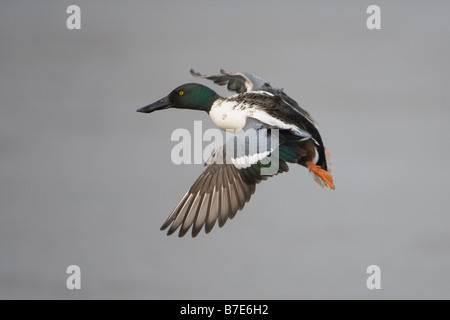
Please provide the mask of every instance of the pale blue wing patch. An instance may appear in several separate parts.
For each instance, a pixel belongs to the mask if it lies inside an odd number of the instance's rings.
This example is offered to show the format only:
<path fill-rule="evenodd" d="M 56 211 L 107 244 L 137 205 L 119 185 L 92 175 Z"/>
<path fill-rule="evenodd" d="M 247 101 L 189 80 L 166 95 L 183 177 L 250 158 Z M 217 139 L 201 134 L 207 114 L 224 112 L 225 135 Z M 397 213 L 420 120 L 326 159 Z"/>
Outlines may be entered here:
<path fill-rule="evenodd" d="M 232 164 L 238 169 L 244 169 L 270 156 L 279 146 L 279 139 L 278 130 L 265 127 L 263 123 L 253 118 L 248 118 L 244 128 L 234 133 L 227 131 L 227 138 L 225 144 L 214 152 L 205 164 L 210 165 L 214 163 L 219 164 Z"/>
<path fill-rule="evenodd" d="M 279 91 L 279 89 L 272 87 L 268 82 L 257 76 L 244 72 L 228 72 L 222 69 L 220 70 L 220 74 L 216 75 L 209 76 L 203 75 L 191 69 L 191 75 L 197 78 L 201 78 L 211 80 L 215 83 L 219 85 L 227 85 L 228 90 L 233 91 L 240 93 L 252 91 L 266 91 L 276 93 L 275 91 Z"/>

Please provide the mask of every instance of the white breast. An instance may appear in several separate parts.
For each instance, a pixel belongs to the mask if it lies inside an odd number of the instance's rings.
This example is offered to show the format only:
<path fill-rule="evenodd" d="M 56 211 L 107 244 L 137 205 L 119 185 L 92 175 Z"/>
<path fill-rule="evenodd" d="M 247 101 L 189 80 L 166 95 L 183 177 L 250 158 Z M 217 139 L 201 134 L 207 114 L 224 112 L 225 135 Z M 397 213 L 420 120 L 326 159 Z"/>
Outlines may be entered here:
<path fill-rule="evenodd" d="M 209 114 L 214 123 L 220 128 L 224 130 L 229 129 L 238 130 L 244 127 L 247 118 L 248 112 L 245 107 L 240 105 L 235 101 L 217 100 L 212 106 Z"/>
<path fill-rule="evenodd" d="M 295 131 L 299 129 L 295 125 L 286 123 L 270 115 L 264 111 L 253 107 L 253 106 L 245 102 L 228 101 L 224 99 L 218 99 L 212 106 L 209 114 L 214 123 L 223 130 L 230 129 L 237 130 L 242 129 L 245 125 L 248 117 L 256 119 L 271 128 L 276 128 L 286 130 L 291 130 Z M 265 92 L 260 93 L 272 96 L 272 94 Z"/>

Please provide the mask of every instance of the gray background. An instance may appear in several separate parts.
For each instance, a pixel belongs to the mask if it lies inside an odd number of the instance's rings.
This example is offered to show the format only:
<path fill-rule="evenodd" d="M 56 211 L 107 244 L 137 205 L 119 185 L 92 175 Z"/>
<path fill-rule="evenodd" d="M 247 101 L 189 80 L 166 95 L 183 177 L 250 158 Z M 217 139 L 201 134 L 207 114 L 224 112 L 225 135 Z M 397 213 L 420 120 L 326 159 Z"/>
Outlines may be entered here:
<path fill-rule="evenodd" d="M 0 298 L 109 298 L 192 299 L 411 298 L 450 298 L 449 170 L 450 30 L 448 1 L 376 1 L 382 11 L 382 30 L 370 31 L 366 28 L 366 8 L 375 1 L 127 1 L 1 1 L 0 12 Z M 170 158 L 172 131 L 177 128 L 193 129 L 193 120 L 204 120 L 203 128 L 214 127 L 206 113 L 172 110 L 147 115 L 134 112 L 137 108 L 161 98 L 181 83 L 195 81 L 189 74 L 190 67 L 210 75 L 221 69 L 252 72 L 279 86 L 298 101 L 319 121 L 321 133 L 334 161 L 336 191 L 321 191 L 303 166 L 291 167 L 291 171 L 258 186 L 251 202 L 224 228 L 193 238 L 168 237 L 158 229 L 202 170 L 202 165 L 174 166 Z M 75 263 L 82 269 L 82 291 L 69 291 L 66 287 L 66 268 Z M 375 263 L 382 269 L 382 290 L 370 291 L 366 288 L 366 268 Z M 81 6 L 81 31 L 71 31 L 66 28 L 66 7 L 72 3 Z M 203 81 L 225 96 L 227 90 Z"/>

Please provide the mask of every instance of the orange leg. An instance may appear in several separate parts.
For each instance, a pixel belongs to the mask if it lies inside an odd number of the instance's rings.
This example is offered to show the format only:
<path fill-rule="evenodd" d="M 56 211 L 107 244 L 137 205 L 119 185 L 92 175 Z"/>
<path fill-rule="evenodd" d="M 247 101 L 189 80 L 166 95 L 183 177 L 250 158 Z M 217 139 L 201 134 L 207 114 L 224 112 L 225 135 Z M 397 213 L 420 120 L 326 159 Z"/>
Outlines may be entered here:
<path fill-rule="evenodd" d="M 334 190 L 335 189 L 332 176 L 328 171 L 324 170 L 319 166 L 314 163 L 313 161 L 309 161 L 309 168 L 313 173 L 321 178 L 330 188 Z"/>

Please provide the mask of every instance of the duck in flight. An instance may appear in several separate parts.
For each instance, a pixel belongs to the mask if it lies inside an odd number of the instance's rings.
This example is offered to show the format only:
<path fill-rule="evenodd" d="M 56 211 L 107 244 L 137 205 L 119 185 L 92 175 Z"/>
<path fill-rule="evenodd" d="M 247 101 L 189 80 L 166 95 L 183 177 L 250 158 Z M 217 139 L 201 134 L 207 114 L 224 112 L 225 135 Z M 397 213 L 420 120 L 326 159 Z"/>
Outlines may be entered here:
<path fill-rule="evenodd" d="M 230 219 L 234 218 L 237 212 L 242 209 L 255 191 L 255 185 L 269 177 L 289 170 L 287 163 L 299 164 L 309 169 L 318 185 L 323 188 L 335 189 L 331 171 L 330 155 L 324 145 L 316 124 L 312 117 L 281 89 L 276 87 L 256 76 L 248 73 L 234 73 L 221 70 L 219 75 L 205 76 L 190 70 L 193 77 L 211 80 L 218 85 L 227 85 L 228 89 L 237 93 L 225 99 L 208 87 L 195 83 L 187 83 L 178 87 L 165 97 L 136 111 L 146 113 L 171 108 L 199 110 L 207 112 L 215 124 L 222 129 L 235 131 L 236 137 L 250 129 L 265 133 L 268 138 L 272 129 L 277 129 L 278 143 L 263 150 L 243 147 L 244 154 L 226 153 L 227 141 L 221 150 L 216 150 L 206 164 L 206 168 L 175 208 L 161 228 L 161 230 L 169 229 L 167 234 L 171 235 L 179 228 L 179 237 L 184 236 L 192 226 L 192 237 L 196 237 L 204 226 L 206 234 L 210 232 L 217 222 L 220 228 Z M 271 156 L 278 161 L 278 169 L 268 175 L 264 170 L 267 165 L 266 161 Z M 250 142 L 244 139 L 239 141 Z"/>

